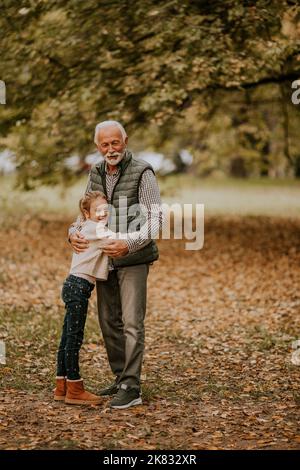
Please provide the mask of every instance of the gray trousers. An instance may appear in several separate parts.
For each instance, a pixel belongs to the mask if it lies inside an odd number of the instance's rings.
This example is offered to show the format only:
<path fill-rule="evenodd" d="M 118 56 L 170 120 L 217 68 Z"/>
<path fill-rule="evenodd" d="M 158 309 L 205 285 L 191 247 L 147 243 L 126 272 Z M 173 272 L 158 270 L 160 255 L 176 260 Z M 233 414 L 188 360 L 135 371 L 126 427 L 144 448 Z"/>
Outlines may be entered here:
<path fill-rule="evenodd" d="M 149 264 L 142 264 L 133 266 L 123 267 L 110 271 L 106 281 L 97 281 L 97 297 L 99 321 L 102 332 L 110 366 L 118 384 L 124 383 L 128 385 L 140 388 L 140 379 L 144 349 L 144 340 L 145 336 L 144 327 L 144 320 L 146 312 L 147 282 L 147 278 L 149 271 Z"/>

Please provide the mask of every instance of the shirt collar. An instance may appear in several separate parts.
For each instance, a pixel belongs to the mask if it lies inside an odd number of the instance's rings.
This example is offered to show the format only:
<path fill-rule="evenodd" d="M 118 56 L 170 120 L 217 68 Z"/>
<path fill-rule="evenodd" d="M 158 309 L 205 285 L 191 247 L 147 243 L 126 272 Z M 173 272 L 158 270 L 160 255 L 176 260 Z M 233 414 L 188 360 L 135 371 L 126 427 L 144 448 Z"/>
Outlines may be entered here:
<path fill-rule="evenodd" d="M 122 162 L 120 162 L 116 165 L 117 167 L 117 171 L 111 175 L 108 172 L 107 162 L 105 162 L 105 173 L 111 176 L 114 176 L 119 174 L 120 170 L 120 163 Z"/>

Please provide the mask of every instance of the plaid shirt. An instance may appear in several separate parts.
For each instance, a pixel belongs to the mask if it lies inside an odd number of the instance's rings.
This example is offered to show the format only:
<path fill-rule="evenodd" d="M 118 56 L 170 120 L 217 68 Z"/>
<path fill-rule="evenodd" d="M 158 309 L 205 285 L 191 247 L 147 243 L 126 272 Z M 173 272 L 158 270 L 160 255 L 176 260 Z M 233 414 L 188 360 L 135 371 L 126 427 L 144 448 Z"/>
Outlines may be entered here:
<path fill-rule="evenodd" d="M 159 231 L 162 227 L 163 217 L 159 187 L 155 176 L 151 170 L 148 169 L 143 172 L 139 187 L 139 203 L 148 211 L 144 214 L 146 217 L 146 223 L 142 226 L 140 231 L 136 232 L 128 233 L 128 238 L 124 241 L 128 244 L 129 253 L 134 253 L 148 244 L 154 238 L 158 235 Z M 120 169 L 117 164 L 117 171 L 110 175 L 107 170 L 107 164 L 105 164 L 106 180 L 106 186 L 108 198 L 110 199 L 115 185 L 118 179 Z M 70 226 L 69 235 L 78 229 L 78 220 Z M 89 191 L 91 188 L 91 182 L 89 178 L 85 192 Z M 114 269 L 112 264 L 110 261 L 109 269 Z"/>

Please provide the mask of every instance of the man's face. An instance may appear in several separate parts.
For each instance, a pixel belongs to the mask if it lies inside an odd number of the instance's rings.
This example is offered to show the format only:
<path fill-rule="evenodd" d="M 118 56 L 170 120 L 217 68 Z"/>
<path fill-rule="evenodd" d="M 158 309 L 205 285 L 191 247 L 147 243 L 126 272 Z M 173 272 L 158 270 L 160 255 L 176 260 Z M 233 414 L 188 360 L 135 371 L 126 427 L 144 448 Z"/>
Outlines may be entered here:
<path fill-rule="evenodd" d="M 97 147 L 107 163 L 111 165 L 117 165 L 121 161 L 123 157 L 125 152 L 128 139 L 127 136 L 124 142 L 121 132 L 118 127 L 114 126 L 110 126 L 100 130 L 98 134 Z"/>

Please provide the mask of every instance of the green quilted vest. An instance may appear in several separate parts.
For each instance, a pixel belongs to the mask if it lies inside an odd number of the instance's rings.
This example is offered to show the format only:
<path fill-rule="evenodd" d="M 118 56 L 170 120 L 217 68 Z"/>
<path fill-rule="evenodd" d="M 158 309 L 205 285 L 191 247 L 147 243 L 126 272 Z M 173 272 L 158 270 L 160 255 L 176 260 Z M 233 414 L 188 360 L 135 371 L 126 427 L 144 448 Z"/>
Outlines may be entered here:
<path fill-rule="evenodd" d="M 120 172 L 119 177 L 114 187 L 111 198 L 108 202 L 115 208 L 115 217 L 110 217 L 109 224 L 109 228 L 114 231 L 119 231 L 123 233 L 139 230 L 145 219 L 143 215 L 138 209 L 138 202 L 139 184 L 143 173 L 146 169 L 150 169 L 155 174 L 151 165 L 144 161 L 133 158 L 131 152 L 127 150 L 125 155 L 119 164 L 120 168 Z M 137 251 L 118 258 L 111 258 L 115 268 L 146 263 L 151 263 L 158 259 L 159 255 L 158 249 L 155 240 L 151 240 L 149 244 Z M 105 161 L 93 166 L 90 173 L 90 190 L 96 191 L 96 190 L 104 192 L 107 197 L 105 171 Z M 123 207 L 127 197 L 127 209 Z"/>

